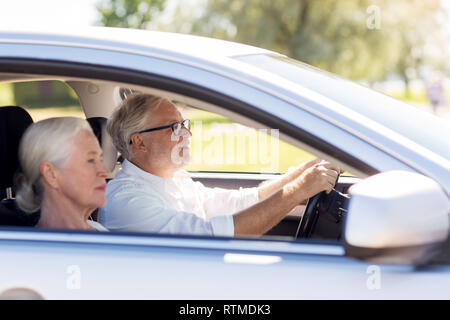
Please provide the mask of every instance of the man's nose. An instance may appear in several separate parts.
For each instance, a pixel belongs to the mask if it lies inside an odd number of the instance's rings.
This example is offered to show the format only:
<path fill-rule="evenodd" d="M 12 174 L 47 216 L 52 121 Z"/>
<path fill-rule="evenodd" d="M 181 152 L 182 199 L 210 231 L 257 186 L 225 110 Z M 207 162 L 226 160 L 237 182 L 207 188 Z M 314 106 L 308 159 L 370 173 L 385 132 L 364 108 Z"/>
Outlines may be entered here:
<path fill-rule="evenodd" d="M 181 136 L 183 137 L 188 136 L 186 137 L 191 137 L 192 135 L 192 133 L 188 128 L 184 127 L 182 128 L 182 132 Z"/>

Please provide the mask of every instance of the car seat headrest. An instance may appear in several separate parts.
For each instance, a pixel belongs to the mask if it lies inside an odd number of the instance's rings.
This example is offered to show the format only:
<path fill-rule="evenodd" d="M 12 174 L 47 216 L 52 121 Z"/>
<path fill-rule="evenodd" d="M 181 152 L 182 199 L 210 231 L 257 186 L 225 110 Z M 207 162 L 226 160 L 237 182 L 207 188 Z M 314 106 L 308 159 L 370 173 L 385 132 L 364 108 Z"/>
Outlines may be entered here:
<path fill-rule="evenodd" d="M 111 136 L 107 133 L 106 128 L 107 118 L 101 117 L 92 117 L 87 119 L 92 128 L 95 135 L 99 141 L 99 143 L 103 151 L 103 158 L 105 165 L 109 171 L 113 171 L 115 167 L 117 160 L 118 153 L 113 143 Z"/>
<path fill-rule="evenodd" d="M 0 107 L 0 189 L 10 188 L 13 184 L 13 178 L 16 171 L 19 167 L 18 152 L 20 140 L 25 131 L 33 122 L 32 118 L 26 110 L 18 106 L 6 106 L 4 107 Z"/>

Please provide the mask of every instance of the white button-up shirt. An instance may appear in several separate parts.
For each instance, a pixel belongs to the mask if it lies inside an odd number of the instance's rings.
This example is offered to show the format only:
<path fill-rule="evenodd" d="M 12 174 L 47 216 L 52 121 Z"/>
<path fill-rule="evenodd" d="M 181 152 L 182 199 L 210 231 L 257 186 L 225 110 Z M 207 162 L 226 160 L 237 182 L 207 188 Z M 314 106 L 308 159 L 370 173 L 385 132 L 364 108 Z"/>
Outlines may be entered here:
<path fill-rule="evenodd" d="M 202 183 L 193 181 L 185 170 L 177 171 L 172 179 L 166 179 L 151 174 L 139 168 L 125 159 L 122 165 L 122 169 L 116 174 L 115 178 L 107 184 L 106 193 L 107 200 L 105 206 L 99 209 L 99 222 L 111 231 L 134 231 L 179 234 L 195 234 L 221 236 L 234 236 L 233 214 L 258 202 L 258 188 L 242 188 L 238 190 L 205 187 Z"/>

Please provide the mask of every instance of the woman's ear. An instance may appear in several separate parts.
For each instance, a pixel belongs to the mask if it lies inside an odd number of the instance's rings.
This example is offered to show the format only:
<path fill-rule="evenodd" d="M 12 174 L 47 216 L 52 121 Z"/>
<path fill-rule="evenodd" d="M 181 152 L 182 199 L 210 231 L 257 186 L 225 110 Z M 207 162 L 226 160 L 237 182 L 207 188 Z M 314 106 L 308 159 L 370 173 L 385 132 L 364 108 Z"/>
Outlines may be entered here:
<path fill-rule="evenodd" d="M 53 164 L 47 161 L 43 161 L 40 166 L 40 171 L 41 175 L 43 178 L 44 183 L 49 185 L 54 188 L 58 188 L 57 175 L 56 169 L 53 165 Z"/>

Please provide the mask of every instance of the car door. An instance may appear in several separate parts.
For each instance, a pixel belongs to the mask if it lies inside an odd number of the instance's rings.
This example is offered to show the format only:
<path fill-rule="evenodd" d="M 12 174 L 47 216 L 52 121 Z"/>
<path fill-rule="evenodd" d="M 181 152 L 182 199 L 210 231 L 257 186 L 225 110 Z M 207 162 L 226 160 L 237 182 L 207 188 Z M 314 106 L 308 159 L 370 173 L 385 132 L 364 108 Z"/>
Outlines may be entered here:
<path fill-rule="evenodd" d="M 0 283 L 2 290 L 21 287 L 34 290 L 47 299 L 255 299 L 448 299 L 449 266 L 431 266 L 418 269 L 413 266 L 401 266 L 368 264 L 345 257 L 341 246 L 337 244 L 304 241 L 287 243 L 282 241 L 247 239 L 204 239 L 188 237 L 167 237 L 155 235 L 90 234 L 61 232 L 23 231 L 1 229 L 0 234 L 0 256 L 2 260 Z"/>

